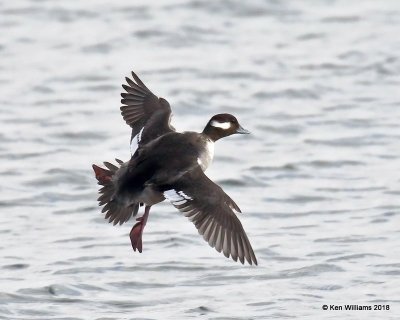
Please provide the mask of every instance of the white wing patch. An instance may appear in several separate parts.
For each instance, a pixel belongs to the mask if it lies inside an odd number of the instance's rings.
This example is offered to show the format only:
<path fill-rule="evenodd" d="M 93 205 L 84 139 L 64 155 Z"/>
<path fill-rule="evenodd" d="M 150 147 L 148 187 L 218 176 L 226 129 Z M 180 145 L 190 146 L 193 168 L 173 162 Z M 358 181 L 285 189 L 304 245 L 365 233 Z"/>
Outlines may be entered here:
<path fill-rule="evenodd" d="M 219 128 L 226 130 L 230 128 L 231 127 L 231 123 L 229 122 L 219 122 L 215 120 L 213 120 L 210 124 L 211 126 Z"/>
<path fill-rule="evenodd" d="M 186 195 L 183 191 L 177 191 L 173 189 L 169 190 L 168 190 L 163 193 L 164 197 L 174 205 L 181 205 L 185 203 L 189 200 L 193 200 L 190 196 Z"/>
<path fill-rule="evenodd" d="M 143 134 L 144 127 L 142 127 L 142 128 L 136 136 L 132 138 L 130 146 L 130 151 L 132 155 L 134 154 L 138 147 L 142 137 L 142 132 Z"/>

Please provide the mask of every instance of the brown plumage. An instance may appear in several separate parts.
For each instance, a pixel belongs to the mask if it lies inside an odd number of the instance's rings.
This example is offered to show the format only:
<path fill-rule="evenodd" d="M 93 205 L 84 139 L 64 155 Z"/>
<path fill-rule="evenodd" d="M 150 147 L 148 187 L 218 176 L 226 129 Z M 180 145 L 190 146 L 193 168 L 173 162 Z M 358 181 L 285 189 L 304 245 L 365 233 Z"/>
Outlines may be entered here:
<path fill-rule="evenodd" d="M 133 250 L 142 252 L 142 235 L 151 206 L 167 199 L 192 222 L 209 245 L 226 256 L 242 263 L 257 264 L 257 260 L 247 236 L 237 216 L 241 211 L 235 202 L 216 184 L 203 173 L 212 161 L 214 142 L 224 137 L 239 133 L 250 133 L 241 127 L 236 118 L 229 114 L 219 114 L 212 117 L 207 124 L 202 133 L 190 132 L 179 133 L 170 125 L 171 111 L 170 105 L 165 99 L 156 97 L 132 71 L 133 80 L 126 78 L 128 85 L 122 85 L 126 92 L 121 94 L 122 98 L 121 114 L 126 122 L 132 129 L 131 141 L 138 145 L 131 159 L 127 162 L 116 159 L 117 165 L 104 161 L 105 168 L 93 166 L 98 183 L 102 186 L 99 191 L 99 205 L 104 206 L 102 210 L 109 222 L 122 224 L 137 214 L 140 205 L 145 203 L 145 213 L 132 228 L 130 235 Z"/>

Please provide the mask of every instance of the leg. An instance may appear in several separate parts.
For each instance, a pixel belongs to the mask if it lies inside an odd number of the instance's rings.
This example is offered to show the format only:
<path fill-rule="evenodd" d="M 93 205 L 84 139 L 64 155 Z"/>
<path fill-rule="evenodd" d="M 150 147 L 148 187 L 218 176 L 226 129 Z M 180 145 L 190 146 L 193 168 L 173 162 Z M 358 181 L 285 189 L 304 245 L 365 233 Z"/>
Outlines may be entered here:
<path fill-rule="evenodd" d="M 136 251 L 136 248 L 141 254 L 142 250 L 142 234 L 145 226 L 147 222 L 148 217 L 151 206 L 146 206 L 145 208 L 145 212 L 142 217 L 137 218 L 136 220 L 138 221 L 133 227 L 130 233 L 130 237 L 132 246 L 134 251 Z"/>

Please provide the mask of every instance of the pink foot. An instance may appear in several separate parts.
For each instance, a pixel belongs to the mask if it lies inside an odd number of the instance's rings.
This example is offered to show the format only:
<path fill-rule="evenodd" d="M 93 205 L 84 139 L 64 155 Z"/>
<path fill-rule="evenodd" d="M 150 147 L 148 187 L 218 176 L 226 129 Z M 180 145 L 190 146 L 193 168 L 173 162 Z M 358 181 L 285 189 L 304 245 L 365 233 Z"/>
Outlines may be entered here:
<path fill-rule="evenodd" d="M 133 227 L 131 230 L 130 235 L 131 242 L 133 250 L 136 251 L 136 248 L 141 254 L 142 250 L 142 236 L 144 228 L 143 219 L 142 217 L 136 219 L 138 222 Z"/>
<path fill-rule="evenodd" d="M 138 250 L 141 254 L 142 250 L 142 236 L 144 228 L 147 222 L 148 214 L 149 216 L 150 207 L 146 206 L 145 208 L 145 212 L 143 216 L 136 219 L 137 223 L 133 226 L 130 232 L 130 236 L 132 247 L 134 251 Z"/>

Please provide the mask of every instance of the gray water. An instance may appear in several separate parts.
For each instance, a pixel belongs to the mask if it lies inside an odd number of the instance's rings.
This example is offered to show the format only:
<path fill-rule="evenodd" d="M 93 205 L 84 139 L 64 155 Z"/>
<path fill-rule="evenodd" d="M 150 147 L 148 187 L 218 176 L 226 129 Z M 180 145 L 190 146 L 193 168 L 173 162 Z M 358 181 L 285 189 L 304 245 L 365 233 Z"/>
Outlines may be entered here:
<path fill-rule="evenodd" d="M 396 1 L 151 1 L 48 1 L 21 0 L 0 2 L 0 270 L 0 319 L 290 319 L 398 319 L 400 314 L 400 179 L 400 92 L 400 3 Z M 217 143 L 214 163 L 207 173 L 238 203 L 244 213 L 240 217 L 260 263 L 258 267 L 244 266 L 227 259 L 206 244 L 191 223 L 166 202 L 153 207 L 144 236 L 144 253 L 132 252 L 128 235 L 133 221 L 119 227 L 108 224 L 96 203 L 98 189 L 90 165 L 115 158 L 129 159 L 129 130 L 119 113 L 121 84 L 130 71 L 134 69 L 153 92 L 168 99 L 174 111 L 173 123 L 178 130 L 201 130 L 212 114 L 226 112 L 235 114 L 243 126 L 253 132 L 252 136 L 233 136 Z M 323 304 L 389 305 L 390 310 L 372 311 L 322 311 Z"/>

